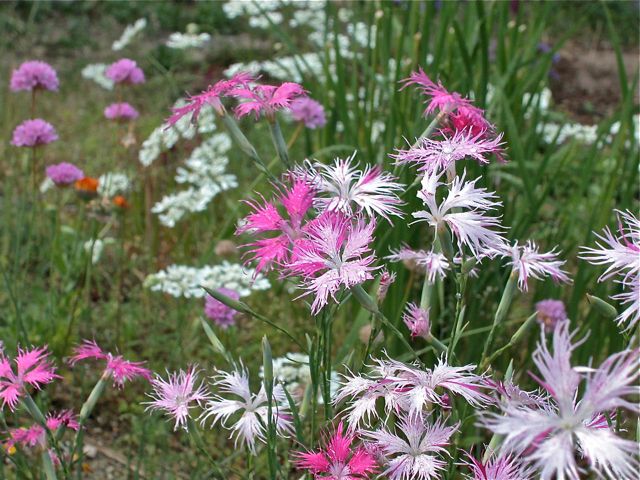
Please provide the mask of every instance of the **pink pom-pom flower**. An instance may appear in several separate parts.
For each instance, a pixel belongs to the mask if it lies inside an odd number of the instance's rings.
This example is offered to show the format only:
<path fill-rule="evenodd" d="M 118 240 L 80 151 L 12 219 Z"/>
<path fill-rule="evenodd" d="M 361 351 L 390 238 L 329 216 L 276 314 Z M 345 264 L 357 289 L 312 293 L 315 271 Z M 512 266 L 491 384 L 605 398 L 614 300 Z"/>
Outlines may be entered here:
<path fill-rule="evenodd" d="M 50 179 L 58 186 L 65 186 L 73 183 L 85 177 L 82 170 L 73 164 L 65 162 L 61 162 L 61 163 L 48 166 L 46 169 L 46 176 Z"/>
<path fill-rule="evenodd" d="M 144 83 L 145 79 L 144 72 L 138 67 L 136 62 L 130 59 L 124 58 L 115 62 L 108 67 L 105 72 L 105 76 L 117 84 L 139 84 Z"/>
<path fill-rule="evenodd" d="M 15 92 L 20 91 L 46 90 L 51 91 L 57 91 L 59 87 L 59 82 L 56 71 L 47 63 L 40 61 L 28 61 L 21 64 L 17 69 L 13 70 L 10 82 L 10 89 Z"/>
<path fill-rule="evenodd" d="M 16 127 L 13 133 L 12 145 L 19 147 L 35 147 L 48 144 L 57 140 L 58 136 L 53 126 L 49 123 L 41 119 L 33 119 L 31 120 L 26 120 Z"/>
<path fill-rule="evenodd" d="M 132 106 L 129 103 L 124 102 L 120 103 L 115 103 L 111 104 L 105 108 L 104 113 L 105 117 L 110 120 L 125 121 L 132 120 L 138 118 L 139 114 L 137 110 Z"/>

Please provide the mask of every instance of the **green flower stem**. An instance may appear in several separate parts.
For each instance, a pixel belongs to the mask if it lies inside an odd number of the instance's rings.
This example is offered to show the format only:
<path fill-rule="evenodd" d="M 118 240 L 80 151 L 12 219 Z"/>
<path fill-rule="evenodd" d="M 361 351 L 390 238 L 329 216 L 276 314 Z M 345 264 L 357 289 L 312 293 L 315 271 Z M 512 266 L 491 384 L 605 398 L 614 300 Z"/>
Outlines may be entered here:
<path fill-rule="evenodd" d="M 274 118 L 268 120 L 270 131 L 271 137 L 278 156 L 284 165 L 286 169 L 291 169 L 291 163 L 289 157 L 287 145 L 284 138 L 278 121 Z"/>
<path fill-rule="evenodd" d="M 518 273 L 513 269 L 508 279 L 495 315 L 491 330 L 484 345 L 480 366 L 487 365 L 487 356 L 488 354 L 498 327 L 505 319 L 514 297 L 517 287 Z"/>
<path fill-rule="evenodd" d="M 78 419 L 78 429 L 74 441 L 71 456 L 72 462 L 77 452 L 79 455 L 79 461 L 81 464 L 84 430 L 84 426 L 87 420 L 105 389 L 109 376 L 108 372 L 105 371 L 100 378 L 90 393 L 87 399 L 82 406 Z"/>
<path fill-rule="evenodd" d="M 53 463 L 47 449 L 44 449 L 41 453 L 41 458 L 44 472 L 47 480 L 57 480 L 57 477 Z"/>
<path fill-rule="evenodd" d="M 482 370 L 505 351 L 511 348 L 517 344 L 535 321 L 538 313 L 535 313 L 529 317 L 514 334 L 511 338 L 509 342 L 501 348 L 496 351 L 486 360 L 484 365 L 481 365 L 481 370 Z"/>
<path fill-rule="evenodd" d="M 195 445 L 198 450 L 205 456 L 213 469 L 216 473 L 217 478 L 227 478 L 211 455 L 207 452 L 206 446 L 198 428 L 198 427 L 194 421 L 190 416 L 187 416 L 187 420 L 188 432 L 191 439 Z"/>

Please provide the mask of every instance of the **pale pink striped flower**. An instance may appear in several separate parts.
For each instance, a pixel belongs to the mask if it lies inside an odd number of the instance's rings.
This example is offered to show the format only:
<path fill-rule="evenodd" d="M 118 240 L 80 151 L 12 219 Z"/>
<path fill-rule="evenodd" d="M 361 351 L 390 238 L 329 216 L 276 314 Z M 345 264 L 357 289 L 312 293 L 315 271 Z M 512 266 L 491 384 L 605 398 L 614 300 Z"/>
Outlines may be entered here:
<path fill-rule="evenodd" d="M 376 430 L 365 430 L 360 432 L 361 436 L 372 443 L 381 453 L 384 459 L 384 470 L 381 475 L 393 480 L 429 480 L 441 478 L 448 463 L 440 458 L 443 454 L 448 455 L 447 447 L 450 443 L 451 436 L 457 431 L 459 424 L 446 427 L 441 419 L 431 423 L 425 418 L 408 415 L 401 415 L 397 420 L 395 430 L 386 426 Z"/>
<path fill-rule="evenodd" d="M 412 338 L 419 337 L 429 340 L 430 335 L 430 328 L 429 309 L 423 309 L 413 303 L 409 303 L 406 308 L 403 314 L 403 321 L 409 330 Z"/>
<path fill-rule="evenodd" d="M 620 281 L 626 290 L 623 292 L 612 296 L 611 298 L 615 300 L 620 301 L 622 305 L 627 305 L 625 309 L 615 319 L 619 327 L 626 325 L 625 331 L 631 331 L 638 323 L 640 319 L 640 275 L 636 275 L 624 280 Z"/>
<path fill-rule="evenodd" d="M 392 262 L 410 262 L 421 269 L 423 269 L 429 283 L 433 284 L 437 278 L 444 279 L 450 267 L 449 263 L 444 255 L 438 252 L 421 250 L 413 250 L 404 244 L 399 250 L 391 250 L 391 255 L 384 257 Z"/>
<path fill-rule="evenodd" d="M 489 216 L 488 212 L 495 209 L 501 205 L 494 192 L 490 192 L 483 188 L 476 187 L 476 183 L 480 178 L 470 181 L 465 181 L 465 173 L 460 177 L 455 177 L 451 183 L 447 184 L 440 182 L 440 175 L 425 175 L 422 181 L 422 188 L 417 195 L 428 209 L 412 213 L 414 217 L 420 221 L 426 221 L 435 229 L 448 227 L 457 241 L 459 250 L 462 251 L 465 245 L 475 257 L 479 257 L 489 251 L 503 248 L 505 241 L 502 235 L 502 227 L 499 217 Z M 447 194 L 439 204 L 436 199 L 436 192 L 437 188 L 444 185 L 448 187 Z"/>
<path fill-rule="evenodd" d="M 417 140 L 415 145 L 406 150 L 396 150 L 395 154 L 390 155 L 398 165 L 409 163 L 418 164 L 418 170 L 430 175 L 445 171 L 453 167 L 456 162 L 469 158 L 473 159 L 482 164 L 489 164 L 488 155 L 501 151 L 501 135 L 491 138 L 486 138 L 483 132 L 475 133 L 471 130 L 459 130 L 448 136 L 443 133 L 443 138 L 439 140 L 423 137 Z"/>
<path fill-rule="evenodd" d="M 640 221 L 629 211 L 615 210 L 618 221 L 618 234 L 614 235 L 609 227 L 605 227 L 602 234 L 597 234 L 596 248 L 582 247 L 580 257 L 595 265 L 609 265 L 604 273 L 599 277 L 599 281 L 603 281 L 615 275 L 625 278 L 640 274 Z"/>
<path fill-rule="evenodd" d="M 579 480 L 583 471 L 576 460 L 577 456 L 585 459 L 589 470 L 602 478 L 614 478 L 622 480 L 636 479 L 639 466 L 636 442 L 619 437 L 604 419 L 604 414 L 619 409 L 627 409 L 638 415 L 640 407 L 635 399 L 640 391 L 638 384 L 640 353 L 638 349 L 624 351 L 611 355 L 597 368 L 579 368 L 571 366 L 571 354 L 578 345 L 569 331 L 568 321 L 558 325 L 553 335 L 553 353 L 548 349 L 543 333 L 533 358 L 541 376 L 535 378 L 548 395 L 537 404 L 525 404 L 507 399 L 500 404 L 502 410 L 498 413 L 484 413 L 482 423 L 493 432 L 503 436 L 502 451 L 522 456 L 536 469 L 542 480 L 560 479 Z"/>
<path fill-rule="evenodd" d="M 15 365 L 15 371 L 12 366 L 12 362 L 7 358 L 3 352 L 0 352 L 0 399 L 2 399 L 2 406 L 8 406 L 11 411 L 15 410 L 19 400 L 27 393 L 27 387 L 30 386 L 38 390 L 55 379 L 61 377 L 55 373 L 56 368 L 51 362 L 49 358 L 50 353 L 46 346 L 41 348 L 21 349 L 19 347 L 16 357 L 12 360 Z"/>
<path fill-rule="evenodd" d="M 196 365 L 188 368 L 186 372 L 182 370 L 172 373 L 167 372 L 168 377 L 165 381 L 160 375 L 156 374 L 155 378 L 150 381 L 154 391 L 149 395 L 153 400 L 145 403 L 149 405 L 147 409 L 163 411 L 175 420 L 174 431 L 180 427 L 188 430 L 187 421 L 190 416 L 190 409 L 196 406 L 202 406 L 206 401 L 210 399 L 210 395 L 201 381 L 198 385 L 198 374 Z"/>
<path fill-rule="evenodd" d="M 228 95 L 244 100 L 236 107 L 235 112 L 238 117 L 242 117 L 252 113 L 254 114 L 256 119 L 263 115 L 269 118 L 273 117 L 277 111 L 289 108 L 294 99 L 305 94 L 306 92 L 301 85 L 291 82 L 285 82 L 278 86 L 270 85 L 241 86 L 228 92 Z"/>
<path fill-rule="evenodd" d="M 402 217 L 403 213 L 398 207 L 404 203 L 398 198 L 398 193 L 404 190 L 404 185 L 396 182 L 397 178 L 384 171 L 378 166 L 373 167 L 368 165 L 362 170 L 355 164 L 355 151 L 351 156 L 345 159 L 336 158 L 333 164 L 327 165 L 318 162 L 312 165 L 308 164 L 306 169 L 296 173 L 301 177 L 309 179 L 316 187 L 319 194 L 313 203 L 320 211 L 338 211 L 348 214 L 364 212 L 371 218 L 376 214 L 391 222 L 390 215 Z"/>
<path fill-rule="evenodd" d="M 309 224 L 305 234 L 305 241 L 299 244 L 296 254 L 287 265 L 287 275 L 302 277 L 300 287 L 306 290 L 305 295 L 315 295 L 310 311 L 315 315 L 327 304 L 330 297 L 337 301 L 335 295 L 343 287 L 347 289 L 373 278 L 372 273 L 379 267 L 371 267 L 376 258 L 371 249 L 375 227 L 375 220 L 366 221 L 362 216 L 354 220 L 336 212 L 326 212 Z"/>
<path fill-rule="evenodd" d="M 361 446 L 353 446 L 355 438 L 352 432 L 345 432 L 341 421 L 334 433 L 328 440 L 324 449 L 314 451 L 294 453 L 296 468 L 308 470 L 316 479 L 333 480 L 361 480 L 366 479 L 377 472 L 376 460 L 368 450 Z"/>
<path fill-rule="evenodd" d="M 269 420 L 268 411 L 268 398 L 263 384 L 257 394 L 253 394 L 250 389 L 248 371 L 241 365 L 237 370 L 230 372 L 216 370 L 216 374 L 213 378 L 214 384 L 222 394 L 233 397 L 228 399 L 221 395 L 217 395 L 207 402 L 201 419 L 204 424 L 209 417 L 213 417 L 213 424 L 220 422 L 224 427 L 230 430 L 235 438 L 235 445 L 239 442 L 245 444 L 252 453 L 256 453 L 257 442 L 265 442 L 265 428 Z M 272 419 L 275 423 L 277 432 L 283 436 L 292 433 L 292 419 L 287 398 L 283 388 L 280 384 L 276 384 L 273 389 L 272 408 Z"/>
<path fill-rule="evenodd" d="M 566 262 L 558 257 L 559 252 L 555 252 L 555 248 L 548 252 L 540 253 L 539 248 L 534 241 L 529 240 L 524 245 L 520 246 L 517 242 L 512 246 L 505 245 L 500 248 L 496 249 L 497 253 L 509 258 L 508 265 L 510 265 L 514 271 L 518 273 L 518 288 L 522 291 L 528 291 L 528 283 L 530 279 L 541 280 L 547 276 L 551 277 L 556 283 L 570 283 L 571 281 L 566 271 L 562 270 L 562 267 Z"/>
<path fill-rule="evenodd" d="M 472 476 L 464 476 L 469 480 L 531 480 L 533 472 L 516 457 L 512 455 L 501 455 L 499 456 L 493 455 L 486 461 L 477 459 L 466 451 L 466 460 L 461 463 L 467 466 L 472 472 Z"/>
<path fill-rule="evenodd" d="M 303 179 L 294 178 L 290 187 L 282 190 L 274 200 L 270 201 L 263 200 L 262 205 L 254 202 L 246 201 L 253 211 L 243 221 L 236 234 L 248 233 L 253 236 L 264 235 L 264 236 L 247 245 L 253 248 L 247 252 L 251 261 L 257 261 L 256 272 L 272 269 L 273 264 L 280 265 L 286 264 L 292 260 L 301 244 L 305 242 L 305 233 L 309 227 L 304 218 L 312 205 L 316 191 L 308 182 Z M 286 217 L 280 213 L 278 206 L 286 212 Z M 276 236 L 266 236 L 273 234 Z"/>
<path fill-rule="evenodd" d="M 71 365 L 75 365 L 79 361 L 90 359 L 106 360 L 106 366 L 102 377 L 111 377 L 118 387 L 122 388 L 125 382 L 140 377 L 150 380 L 152 379 L 151 371 L 143 367 L 145 362 L 134 362 L 126 360 L 120 355 L 113 355 L 112 353 L 103 351 L 95 341 L 85 340 L 82 344 L 75 347 L 74 351 L 74 355 L 70 357 L 69 361 Z"/>
<path fill-rule="evenodd" d="M 430 98 L 426 100 L 427 106 L 424 112 L 425 116 L 432 113 L 437 110 L 449 113 L 459 108 L 464 107 L 470 108 L 472 105 L 470 100 L 462 97 L 458 92 L 449 92 L 439 81 L 437 84 L 431 80 L 421 68 L 417 71 L 411 73 L 410 77 L 401 81 L 405 84 L 402 88 L 412 85 L 416 85 L 421 93 Z"/>
<path fill-rule="evenodd" d="M 197 95 L 190 96 L 187 100 L 186 106 L 172 108 L 172 114 L 166 121 L 167 127 L 174 125 L 179 120 L 186 115 L 191 114 L 191 123 L 196 122 L 201 110 L 204 106 L 209 105 L 220 114 L 224 114 L 224 108 L 221 99 L 235 88 L 242 86 L 246 87 L 255 78 L 250 74 L 245 72 L 241 72 L 226 80 L 221 80 L 210 86 L 204 91 Z"/>

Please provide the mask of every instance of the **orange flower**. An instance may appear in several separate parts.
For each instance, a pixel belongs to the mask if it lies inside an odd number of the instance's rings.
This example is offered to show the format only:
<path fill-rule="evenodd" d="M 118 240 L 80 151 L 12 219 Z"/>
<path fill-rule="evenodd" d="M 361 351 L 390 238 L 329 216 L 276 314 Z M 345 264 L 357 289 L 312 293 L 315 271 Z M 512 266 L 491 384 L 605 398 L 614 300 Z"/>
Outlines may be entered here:
<path fill-rule="evenodd" d="M 120 208 L 125 209 L 130 207 L 130 205 L 124 196 L 118 195 L 113 198 L 113 204 Z"/>
<path fill-rule="evenodd" d="M 90 177 L 85 177 L 75 182 L 75 188 L 81 193 L 96 193 L 99 183 L 97 179 Z"/>

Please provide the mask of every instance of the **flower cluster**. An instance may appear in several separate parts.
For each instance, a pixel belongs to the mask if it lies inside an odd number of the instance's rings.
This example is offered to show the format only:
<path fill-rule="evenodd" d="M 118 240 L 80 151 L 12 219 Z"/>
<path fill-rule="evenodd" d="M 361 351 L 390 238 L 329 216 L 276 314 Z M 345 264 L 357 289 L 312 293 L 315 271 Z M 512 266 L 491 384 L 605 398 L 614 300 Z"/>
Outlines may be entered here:
<path fill-rule="evenodd" d="M 13 91 L 31 91 L 40 89 L 42 90 L 57 91 L 59 87 L 59 81 L 56 71 L 47 63 L 40 61 L 28 61 L 23 63 L 16 69 L 12 73 L 10 83 L 10 89 Z"/>
<path fill-rule="evenodd" d="M 61 162 L 61 163 L 48 166 L 46 169 L 46 176 L 58 186 L 67 186 L 85 177 L 82 170 L 73 164 L 65 162 Z"/>
<path fill-rule="evenodd" d="M 54 127 L 49 123 L 43 119 L 35 118 L 37 119 L 26 120 L 16 127 L 13 133 L 12 145 L 19 147 L 32 147 L 30 148 L 46 145 L 59 139 Z"/>

